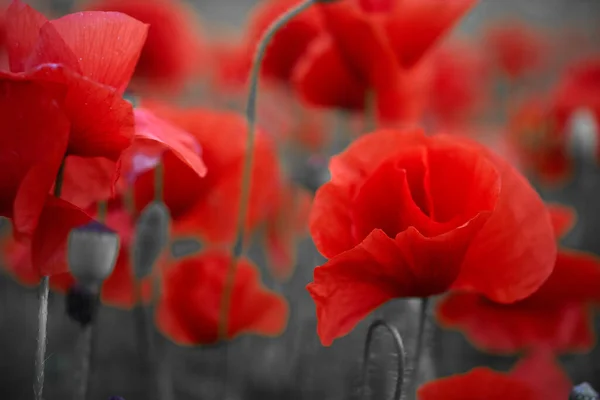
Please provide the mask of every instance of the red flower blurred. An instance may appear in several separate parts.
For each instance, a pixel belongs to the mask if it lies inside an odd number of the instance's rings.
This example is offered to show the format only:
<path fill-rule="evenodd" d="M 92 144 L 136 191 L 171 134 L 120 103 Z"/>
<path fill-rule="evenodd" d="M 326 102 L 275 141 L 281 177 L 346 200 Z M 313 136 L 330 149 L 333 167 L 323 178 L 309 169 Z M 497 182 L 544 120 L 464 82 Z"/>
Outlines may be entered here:
<path fill-rule="evenodd" d="M 541 67 L 545 59 L 547 51 L 547 46 L 541 35 L 530 26 L 517 21 L 500 23 L 488 30 L 485 37 L 485 41 L 486 47 L 495 60 L 500 70 L 507 74 L 511 79 L 515 79 L 527 74 L 534 72 Z"/>
<path fill-rule="evenodd" d="M 274 35 L 266 51 L 261 68 L 261 74 L 268 79 L 285 84 L 289 83 L 294 68 L 310 44 L 323 30 L 323 25 L 321 17 L 315 7 L 312 7 L 291 20 Z M 247 39 L 246 43 L 247 57 L 251 60 L 254 52 L 259 41 L 271 23 L 291 8 L 298 4 L 301 0 L 263 0 L 255 8 L 250 18 L 246 34 Z"/>
<path fill-rule="evenodd" d="M 148 84 L 154 90 L 160 89 L 174 91 L 181 90 L 188 80 L 194 76 L 200 69 L 205 58 L 204 47 L 196 21 L 191 17 L 194 13 L 194 9 L 177 0 L 98 0 L 85 8 L 89 10 L 121 12 L 150 25 L 148 36 L 141 53 L 140 58 L 135 70 L 134 79 L 140 83 Z"/>
<path fill-rule="evenodd" d="M 56 272 L 43 265 L 51 256 L 56 244 L 65 239 L 73 223 L 88 219 L 83 211 L 49 194 L 65 156 L 102 157 L 117 161 L 124 149 L 129 146 L 133 135 L 133 111 L 130 103 L 121 98 L 128 83 L 147 33 L 147 26 L 125 15 L 116 13 L 76 13 L 50 21 L 33 9 L 15 0 L 6 11 L 6 39 L 10 70 L 0 72 L 0 124 L 3 130 L 0 136 L 0 168 L 11 173 L 4 174 L 1 183 L 0 215 L 11 217 L 17 238 L 31 239 L 34 262 L 46 275 Z"/>
<path fill-rule="evenodd" d="M 432 53 L 433 75 L 431 86 L 429 100 L 432 112 L 442 127 L 461 125 L 477 112 L 483 110 L 487 97 L 490 80 L 489 67 L 487 60 L 483 57 L 479 49 L 474 48 L 472 44 L 459 42 L 454 42 L 441 46 Z"/>
<path fill-rule="evenodd" d="M 534 174 L 545 183 L 554 184 L 562 182 L 570 175 L 571 165 L 564 136 L 552 119 L 550 106 L 544 99 L 532 98 L 518 105 L 510 117 L 507 141 L 514 150 L 518 160 L 526 170 Z"/>
<path fill-rule="evenodd" d="M 103 284 L 101 292 L 101 300 L 106 304 L 119 307 L 130 308 L 137 302 L 133 274 L 130 263 L 130 247 L 133 237 L 133 224 L 130 217 L 116 201 L 114 205 L 110 207 L 107 217 L 106 225 L 118 233 L 121 241 L 118 258 L 113 272 Z M 20 283 L 27 286 L 37 285 L 41 277 L 40 272 L 32 261 L 30 245 L 17 242 L 12 238 L 3 238 L 0 244 L 3 264 L 9 273 Z M 52 259 L 52 269 L 61 272 L 50 277 L 50 286 L 54 290 L 64 294 L 77 281 L 68 271 L 68 266 L 66 260 L 66 255 L 63 250 L 60 258 L 56 257 Z M 151 286 L 148 279 L 142 283 L 144 301 L 149 300 L 151 295 Z M 94 211 L 89 214 L 95 216 Z M 92 219 L 88 217 L 88 222 Z"/>
<path fill-rule="evenodd" d="M 330 261 L 314 270 L 314 282 L 307 286 L 317 306 L 318 330 L 322 343 L 328 345 L 336 338 L 348 333 L 362 318 L 386 301 L 399 297 L 427 297 L 453 289 L 477 292 L 497 302 L 509 303 L 526 297 L 536 290 L 551 273 L 556 255 L 556 246 L 548 213 L 539 197 L 522 176 L 509 164 L 482 146 L 461 137 L 441 135 L 427 137 L 420 131 L 381 130 L 355 141 L 346 151 L 333 158 L 330 165 L 332 179 L 317 191 L 310 217 L 310 230 L 317 248 Z"/>
<path fill-rule="evenodd" d="M 163 292 L 156 309 L 156 322 L 158 327 L 167 337 L 181 344 L 193 345 L 215 343 L 218 339 L 218 325 L 222 294 L 228 265 L 230 261 L 230 255 L 219 251 L 209 251 L 197 256 L 183 260 L 165 270 Z M 282 297 L 262 287 L 257 269 L 248 259 L 241 259 L 237 266 L 227 332 L 227 339 L 246 333 L 273 336 L 282 333 L 287 323 L 288 305 Z"/>
<path fill-rule="evenodd" d="M 230 96 L 233 95 L 246 95 L 246 86 L 252 59 L 248 55 L 246 45 L 242 43 L 237 43 L 231 39 L 227 40 L 220 40 L 210 46 L 211 62 L 211 78 L 209 83 L 213 86 L 214 91 L 213 96 L 218 96 L 223 92 Z"/>
<path fill-rule="evenodd" d="M 475 4 L 477 0 L 462 0 L 442 3 L 430 0 L 394 0 L 382 2 L 353 0 L 319 5 L 329 34 L 324 34 L 312 43 L 305 57 L 298 66 L 294 74 L 296 89 L 307 102 L 322 107 L 335 107 L 353 110 L 364 110 L 367 104 L 366 97 L 373 94 L 378 116 L 385 121 L 409 120 L 421 112 L 419 104 L 425 94 L 424 86 L 428 75 L 420 68 L 410 71 L 438 39 L 463 15 Z"/>
<path fill-rule="evenodd" d="M 173 219 L 173 234 L 197 234 L 207 241 L 215 243 L 229 243 L 234 239 L 239 206 L 241 181 L 246 148 L 246 122 L 242 117 L 230 112 L 218 112 L 199 108 L 179 109 L 155 103 L 147 107 L 161 117 L 193 135 L 202 148 L 202 155 L 209 172 L 201 179 L 190 171 L 179 159 L 167 153 L 163 158 L 164 172 L 164 201 L 169 208 Z M 280 171 L 276 152 L 272 141 L 259 130 L 256 136 L 250 201 L 246 225 L 249 230 L 265 219 L 274 204 L 280 185 Z M 135 204 L 139 211 L 154 198 L 154 178 L 151 172 L 140 175 L 134 185 Z"/>
<path fill-rule="evenodd" d="M 290 185 L 280 192 L 278 200 L 268 217 L 266 224 L 266 233 L 265 238 L 267 255 L 271 271 L 274 277 L 279 280 L 286 280 L 292 275 L 295 264 L 295 258 L 296 238 L 307 231 L 307 223 L 312 199 L 310 194 L 301 188 Z"/>
<path fill-rule="evenodd" d="M 568 398 L 572 385 L 569 379 L 562 369 L 550 355 L 545 353 L 535 353 L 528 356 L 517 364 L 510 373 L 503 373 L 492 370 L 486 367 L 478 367 L 466 373 L 439 379 L 429 382 L 418 389 L 417 396 L 418 400 L 503 400 L 507 399 L 532 400 L 563 400 Z"/>
<path fill-rule="evenodd" d="M 452 293 L 438 304 L 437 317 L 443 326 L 462 330 L 478 347 L 489 351 L 511 353 L 534 347 L 544 347 L 554 352 L 583 351 L 591 349 L 594 343 L 594 338 L 590 307 L 591 303 L 600 303 L 600 258 L 581 252 L 561 250 L 558 255 L 553 272 L 540 288 L 529 297 L 511 304 L 500 304 L 494 303 L 477 294 L 469 293 Z M 574 214 L 570 213 L 568 208 L 560 208 L 552 207 L 551 213 L 557 238 L 562 236 L 573 222 Z"/>

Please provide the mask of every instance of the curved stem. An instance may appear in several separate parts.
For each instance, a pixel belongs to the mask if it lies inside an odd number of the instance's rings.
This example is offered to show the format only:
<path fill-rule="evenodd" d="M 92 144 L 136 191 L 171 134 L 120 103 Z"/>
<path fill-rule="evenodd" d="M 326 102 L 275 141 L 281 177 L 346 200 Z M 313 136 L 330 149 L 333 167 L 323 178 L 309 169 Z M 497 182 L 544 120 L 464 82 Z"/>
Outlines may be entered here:
<path fill-rule="evenodd" d="M 34 396 L 35 400 L 42 400 L 44 380 L 44 369 L 47 340 L 48 301 L 49 293 L 49 276 L 42 276 L 38 290 L 39 301 L 38 318 L 38 331 L 36 347 L 36 352 L 34 370 Z M 53 194 L 55 197 L 60 198 L 62 190 L 63 179 L 65 162 L 64 159 L 59 168 L 55 182 Z"/>
<path fill-rule="evenodd" d="M 415 353 L 415 357 L 413 365 L 413 375 L 411 384 L 410 393 L 413 393 L 416 389 L 418 384 L 418 380 L 420 367 L 420 363 L 424 347 L 425 328 L 426 326 L 428 306 L 429 302 L 429 298 L 422 298 L 421 301 L 419 316 L 419 320 L 417 341 Z"/>
<path fill-rule="evenodd" d="M 256 125 L 256 106 L 260 68 L 268 45 L 278 30 L 313 4 L 316 0 L 305 0 L 283 14 L 269 26 L 258 43 L 257 48 L 255 52 L 249 79 L 249 90 L 246 111 L 247 126 L 246 153 L 242 176 L 236 234 L 231 260 L 228 267 L 221 299 L 221 306 L 218 333 L 220 339 L 227 338 L 229 313 L 237 262 L 243 251 L 245 243 L 245 224 L 247 217 L 247 211 L 250 195 L 255 133 Z"/>
<path fill-rule="evenodd" d="M 402 338 L 397 328 L 391 325 L 384 320 L 378 319 L 373 322 L 369 327 L 365 344 L 362 369 L 363 385 L 362 395 L 363 399 L 367 398 L 368 389 L 368 367 L 370 356 L 370 350 L 374 334 L 377 328 L 381 327 L 386 329 L 391 334 L 394 341 L 395 349 L 398 355 L 397 375 L 398 373 L 393 399 L 398 400 L 401 398 L 404 379 L 405 361 L 405 351 Z"/>

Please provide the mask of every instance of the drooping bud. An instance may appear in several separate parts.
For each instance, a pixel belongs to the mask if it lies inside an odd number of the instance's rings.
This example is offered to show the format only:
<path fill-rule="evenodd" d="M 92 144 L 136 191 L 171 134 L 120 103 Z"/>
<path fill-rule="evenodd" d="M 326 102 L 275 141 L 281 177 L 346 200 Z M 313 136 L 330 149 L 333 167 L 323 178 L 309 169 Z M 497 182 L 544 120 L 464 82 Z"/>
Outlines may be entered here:
<path fill-rule="evenodd" d="M 133 250 L 133 263 L 135 275 L 138 279 L 142 279 L 148 276 L 152 271 L 154 265 L 165 248 L 168 243 L 169 238 L 170 216 L 169 212 L 163 202 L 155 201 L 146 206 L 142 212 L 137 222 Z"/>
<path fill-rule="evenodd" d="M 69 267 L 73 275 L 81 285 L 91 290 L 97 290 L 105 279 L 111 274 L 114 268 L 118 254 L 120 241 L 117 233 L 104 225 L 94 221 L 74 229 L 69 233 L 68 242 L 68 259 Z"/>

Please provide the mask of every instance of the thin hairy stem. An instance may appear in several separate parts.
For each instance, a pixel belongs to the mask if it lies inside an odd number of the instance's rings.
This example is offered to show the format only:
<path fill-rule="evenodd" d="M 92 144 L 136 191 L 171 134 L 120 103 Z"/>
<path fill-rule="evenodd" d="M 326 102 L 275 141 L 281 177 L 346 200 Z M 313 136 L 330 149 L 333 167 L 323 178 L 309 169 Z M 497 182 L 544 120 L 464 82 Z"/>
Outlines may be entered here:
<path fill-rule="evenodd" d="M 34 371 L 34 396 L 35 400 L 42 400 L 44 380 L 44 367 L 46 354 L 47 338 L 48 305 L 49 289 L 49 276 L 42 276 L 38 289 L 39 303 L 38 316 L 38 330 Z M 53 195 L 58 198 L 61 196 L 65 163 L 64 159 L 59 168 L 55 182 Z"/>
<path fill-rule="evenodd" d="M 425 331 L 427 319 L 427 315 L 429 302 L 429 298 L 422 298 L 421 300 L 419 316 L 419 321 L 415 354 L 412 377 L 410 388 L 410 393 L 415 392 L 418 385 L 418 381 L 420 368 L 420 364 L 422 357 L 424 348 L 425 336 Z"/>
<path fill-rule="evenodd" d="M 79 379 L 74 398 L 76 400 L 86 400 L 88 396 L 89 385 L 91 373 L 93 347 L 94 323 L 92 322 L 82 327 L 80 334 L 79 363 L 79 368 L 77 372 L 79 375 Z"/>
<path fill-rule="evenodd" d="M 405 350 L 402 338 L 397 328 L 384 320 L 378 319 L 373 322 L 369 327 L 365 343 L 362 368 L 363 382 L 362 399 L 369 399 L 368 381 L 368 369 L 371 353 L 371 345 L 373 341 L 374 335 L 377 328 L 383 328 L 391 334 L 398 359 L 397 364 L 397 375 L 395 389 L 392 399 L 395 400 L 401 400 L 404 378 L 406 361 L 405 360 Z"/>
<path fill-rule="evenodd" d="M 313 4 L 315 0 L 305 0 L 283 14 L 267 28 L 258 44 L 255 52 L 249 79 L 249 90 L 246 110 L 247 128 L 246 156 L 243 168 L 236 233 L 231 260 L 228 267 L 221 299 L 221 307 L 218 328 L 219 339 L 227 338 L 229 319 L 230 306 L 238 260 L 243 253 L 245 242 L 245 228 L 251 188 L 251 177 L 253 161 L 255 131 L 256 127 L 256 108 L 260 68 L 267 48 L 271 40 L 278 30 Z"/>

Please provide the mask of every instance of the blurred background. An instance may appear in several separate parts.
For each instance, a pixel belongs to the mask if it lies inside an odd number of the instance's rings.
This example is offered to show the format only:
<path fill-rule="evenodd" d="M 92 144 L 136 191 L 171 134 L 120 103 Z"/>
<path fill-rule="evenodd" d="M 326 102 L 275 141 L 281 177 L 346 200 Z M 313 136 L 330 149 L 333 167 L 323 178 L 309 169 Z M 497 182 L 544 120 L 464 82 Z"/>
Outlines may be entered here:
<path fill-rule="evenodd" d="M 285 332 L 278 338 L 266 338 L 249 335 L 237 338 L 228 344 L 191 347 L 177 346 L 159 333 L 155 337 L 161 360 L 160 367 L 170 371 L 173 400 L 226 398 L 231 399 L 359 399 L 361 361 L 366 331 L 371 317 L 350 334 L 327 348 L 321 345 L 317 336 L 314 304 L 304 287 L 311 281 L 313 268 L 324 261 L 306 235 L 297 244 L 296 266 L 292 277 L 287 283 L 279 283 L 266 273 L 264 255 L 258 245 L 251 249 L 250 255 L 262 270 L 264 283 L 285 296 L 290 304 L 290 318 Z M 490 28 L 504 21 L 516 21 L 539 32 L 550 32 L 548 43 L 575 54 L 574 58 L 600 51 L 600 0 L 481 0 L 446 39 L 460 38 L 479 41 Z M 145 368 L 131 311 L 102 305 L 97 321 L 91 389 L 92 399 L 107 399 L 114 394 L 129 400 L 149 400 Z M 23 400 L 32 398 L 34 347 L 37 325 L 37 289 L 22 286 L 5 273 L 0 278 L 0 399 Z M 574 207 L 578 214 L 577 224 L 563 239 L 564 246 L 600 254 L 600 174 L 596 165 L 583 162 L 577 164 L 572 179 L 562 185 L 549 185 L 532 175 L 532 181 L 545 199 Z M 74 380 L 75 358 L 80 328 L 65 315 L 65 295 L 52 292 L 50 298 L 45 396 L 49 400 L 70 398 Z M 463 372 L 482 364 L 506 371 L 514 364 L 515 357 L 492 356 L 478 351 L 458 332 L 439 329 L 431 318 L 423 379 Z M 257 2 L 248 0 L 187 1 L 197 11 L 203 36 L 207 41 L 242 36 L 247 19 Z M 313 191 L 327 178 L 326 160 L 328 155 L 344 146 L 343 140 L 338 145 L 319 152 L 317 159 L 306 150 L 291 153 L 287 162 L 297 183 Z M 597 348 L 589 353 L 563 356 L 564 365 L 574 383 L 586 381 L 600 389 L 600 352 Z M 376 312 L 397 325 L 403 335 L 409 356 L 414 345 L 416 326 L 416 306 L 409 302 L 392 302 Z M 389 398 L 389 385 L 394 379 L 390 346 L 384 337 L 376 350 L 383 354 L 377 364 L 379 378 L 372 381 L 375 399 Z M 532 92 L 559 79 L 560 67 L 560 62 L 515 84 L 510 95 Z M 82 8 L 86 2 L 63 0 L 26 0 L 47 15 L 57 16 Z M 205 83 L 186 89 L 187 102 L 194 102 L 195 92 L 204 90 Z M 500 113 L 489 117 L 500 130 L 509 124 Z M 504 146 L 495 133 L 482 138 L 498 148 Z M 506 96 L 500 87 L 494 90 L 497 96 Z M 174 252 L 186 252 L 182 243 Z M 226 397 L 221 397 L 224 384 L 227 388 Z M 197 101 L 204 104 L 211 101 L 204 98 Z M 465 86 L 470 77 L 463 76 Z M 224 362 L 228 361 L 225 375 Z"/>

